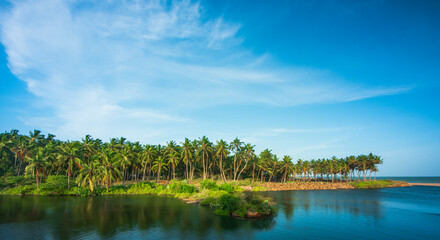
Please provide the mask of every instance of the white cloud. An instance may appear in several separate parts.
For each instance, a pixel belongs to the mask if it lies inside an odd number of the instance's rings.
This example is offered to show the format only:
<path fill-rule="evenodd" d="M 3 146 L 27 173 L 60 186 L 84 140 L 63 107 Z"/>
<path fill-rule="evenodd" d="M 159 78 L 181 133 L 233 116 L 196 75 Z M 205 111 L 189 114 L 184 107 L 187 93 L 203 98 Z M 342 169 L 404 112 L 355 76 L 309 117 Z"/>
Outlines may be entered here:
<path fill-rule="evenodd" d="M 322 71 L 293 67 L 270 68 L 264 65 L 268 55 L 254 56 L 243 49 L 238 33 L 243 26 L 239 23 L 231 23 L 221 17 L 207 19 L 200 3 L 188 1 L 174 1 L 170 3 L 163 1 L 67 1 L 31 0 L 12 3 L 12 8 L 3 11 L 1 21 L 1 41 L 7 51 L 9 68 L 18 77 L 27 83 L 28 90 L 40 99 L 45 106 L 53 109 L 53 116 L 36 116 L 24 121 L 38 128 L 44 127 L 62 137 L 78 137 L 88 133 L 101 137 L 122 135 L 142 139 L 159 136 L 169 129 L 168 124 L 197 121 L 197 116 L 183 116 L 184 109 L 201 108 L 216 105 L 243 103 L 288 106 L 315 103 L 334 103 L 399 93 L 408 89 L 396 88 L 386 88 L 374 89 L 348 85 L 344 80 Z"/>

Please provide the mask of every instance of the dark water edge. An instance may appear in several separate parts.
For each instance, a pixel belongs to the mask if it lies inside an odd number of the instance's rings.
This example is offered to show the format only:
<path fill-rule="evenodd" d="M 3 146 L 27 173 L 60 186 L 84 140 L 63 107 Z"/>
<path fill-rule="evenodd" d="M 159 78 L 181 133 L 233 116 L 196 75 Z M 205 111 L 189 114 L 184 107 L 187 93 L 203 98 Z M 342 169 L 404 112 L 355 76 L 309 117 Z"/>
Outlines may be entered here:
<path fill-rule="evenodd" d="M 395 176 L 391 177 L 379 177 L 375 178 L 378 180 L 382 180 L 386 179 L 395 180 L 405 181 L 409 183 L 440 183 L 440 177 L 414 177 L 396 176 L 398 177 Z"/>
<path fill-rule="evenodd" d="M 149 196 L 108 196 L 88 197 L 0 196 L 0 239 L 290 239 L 294 238 L 309 239 L 440 239 L 440 206 L 440 187 L 415 186 L 413 187 L 359 190 L 328 190 L 271 192 L 259 193 L 274 198 L 278 205 L 278 215 L 272 218 L 253 220 L 238 219 L 215 215 L 210 208 L 194 205 L 189 205 L 180 200 L 167 197 Z"/>

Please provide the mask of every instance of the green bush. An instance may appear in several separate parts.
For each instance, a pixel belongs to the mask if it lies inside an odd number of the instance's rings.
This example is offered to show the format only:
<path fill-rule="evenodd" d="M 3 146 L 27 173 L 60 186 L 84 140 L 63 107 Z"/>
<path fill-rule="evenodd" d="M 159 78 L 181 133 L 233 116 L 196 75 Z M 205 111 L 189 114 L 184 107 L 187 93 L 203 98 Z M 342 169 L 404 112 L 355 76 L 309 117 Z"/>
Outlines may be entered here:
<path fill-rule="evenodd" d="M 213 197 L 208 197 L 206 198 L 200 202 L 201 207 L 202 206 L 206 206 L 215 207 L 219 204 L 217 204 L 217 199 Z"/>
<path fill-rule="evenodd" d="M 196 192 L 196 188 L 194 186 L 187 184 L 183 182 L 174 181 L 169 185 L 168 186 L 172 193 L 185 193 L 192 194 Z"/>
<path fill-rule="evenodd" d="M 28 175 L 26 176 L 6 176 L 2 177 L 2 182 L 3 187 L 12 188 L 25 185 L 31 185 L 35 183 L 35 178 L 32 176 Z"/>
<path fill-rule="evenodd" d="M 227 211 L 230 213 L 231 213 L 237 209 L 240 200 L 239 198 L 234 196 L 231 194 L 223 194 L 218 200 L 219 209 Z"/>
<path fill-rule="evenodd" d="M 213 190 L 218 190 L 219 188 L 219 187 L 215 181 L 211 181 L 207 179 L 206 179 L 201 182 L 200 183 L 200 187 L 204 189 Z"/>
<path fill-rule="evenodd" d="M 248 208 L 248 205 L 244 202 L 240 202 L 240 204 L 239 204 L 237 209 L 233 212 L 234 215 L 240 217 L 244 218 L 246 216 Z"/>
<path fill-rule="evenodd" d="M 101 195 L 105 189 L 105 188 L 96 187 L 92 193 L 88 187 L 73 187 L 68 191 L 68 195 L 74 195 L 83 196 Z"/>
<path fill-rule="evenodd" d="M 42 185 L 41 183 L 40 189 L 44 192 L 62 192 L 68 188 L 68 181 L 67 176 L 61 175 L 63 176 L 57 175 L 59 176 L 53 175 L 49 176 L 48 177 Z"/>
<path fill-rule="evenodd" d="M 217 208 L 214 212 L 215 214 L 223 216 L 229 216 L 230 214 L 230 212 L 226 210 L 218 209 Z"/>
<path fill-rule="evenodd" d="M 219 188 L 222 190 L 227 191 L 229 193 L 233 193 L 235 189 L 235 188 L 232 184 L 224 183 L 222 184 L 221 184 Z M 241 187 L 237 186 L 237 187 L 242 189 Z"/>
<path fill-rule="evenodd" d="M 260 186 L 256 186 L 251 190 L 254 192 L 265 191 L 265 188 L 264 188 Z"/>

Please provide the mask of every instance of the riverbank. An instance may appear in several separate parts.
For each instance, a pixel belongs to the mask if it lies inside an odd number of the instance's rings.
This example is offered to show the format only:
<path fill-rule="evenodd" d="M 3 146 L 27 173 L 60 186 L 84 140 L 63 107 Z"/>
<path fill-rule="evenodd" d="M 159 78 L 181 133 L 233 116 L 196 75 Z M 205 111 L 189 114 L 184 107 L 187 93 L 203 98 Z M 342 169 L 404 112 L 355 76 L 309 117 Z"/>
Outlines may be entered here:
<path fill-rule="evenodd" d="M 246 191 L 281 191 L 304 190 L 325 190 L 348 189 L 359 189 L 374 188 L 397 187 L 407 187 L 411 185 L 406 182 L 402 181 L 382 180 L 372 180 L 370 181 L 363 181 L 341 182 L 336 182 L 314 181 L 308 182 L 310 181 L 299 181 L 283 183 L 265 182 L 257 182 L 253 185 L 247 186 L 241 186 Z"/>
<path fill-rule="evenodd" d="M 349 189 L 383 188 L 388 187 L 405 187 L 411 185 L 403 181 L 380 180 L 376 181 L 334 182 L 297 181 L 284 183 L 264 182 L 252 182 L 248 180 L 219 182 L 207 180 L 196 180 L 189 183 L 185 180 L 181 181 L 173 180 L 175 181 L 147 182 L 116 184 L 112 185 L 108 189 L 99 186 L 92 189 L 81 187 L 72 187 L 68 190 L 66 186 L 43 183 L 38 190 L 34 184 L 1 189 L 0 194 L 7 195 L 41 195 L 45 196 L 54 195 L 80 196 L 103 195 L 148 195 L 169 196 L 181 199 L 189 204 L 198 204 L 211 207 L 218 215 L 229 215 L 237 217 L 250 218 L 269 216 L 276 213 L 275 202 L 271 199 L 256 195 L 247 195 L 242 193 L 246 191 L 258 192 L 275 191 L 314 190 Z"/>

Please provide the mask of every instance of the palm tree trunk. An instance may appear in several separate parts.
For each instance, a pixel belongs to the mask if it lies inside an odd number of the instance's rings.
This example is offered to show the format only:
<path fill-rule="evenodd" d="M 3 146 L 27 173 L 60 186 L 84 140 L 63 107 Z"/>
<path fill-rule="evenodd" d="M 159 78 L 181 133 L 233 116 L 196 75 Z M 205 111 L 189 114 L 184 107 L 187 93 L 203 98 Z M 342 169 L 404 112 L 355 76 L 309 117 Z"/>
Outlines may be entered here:
<path fill-rule="evenodd" d="M 36 173 L 36 180 L 37 188 L 39 191 L 39 172 L 37 168 Z"/>
<path fill-rule="evenodd" d="M 142 181 L 145 181 L 146 170 L 147 166 L 148 163 L 146 162 L 143 169 L 143 174 Z"/>

